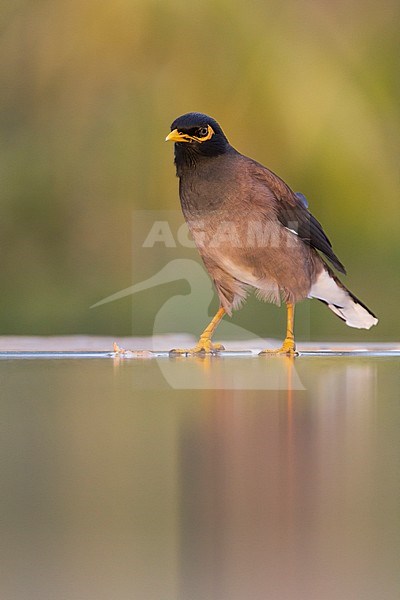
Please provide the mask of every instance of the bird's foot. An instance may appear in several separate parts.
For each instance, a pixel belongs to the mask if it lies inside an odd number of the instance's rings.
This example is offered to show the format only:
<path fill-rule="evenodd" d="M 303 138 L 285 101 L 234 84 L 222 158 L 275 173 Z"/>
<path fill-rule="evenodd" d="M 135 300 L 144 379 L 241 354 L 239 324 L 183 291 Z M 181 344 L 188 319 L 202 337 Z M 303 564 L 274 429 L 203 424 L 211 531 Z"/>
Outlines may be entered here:
<path fill-rule="evenodd" d="M 126 354 L 127 351 L 119 346 L 115 341 L 113 344 L 113 350 L 116 356 L 120 356 Z"/>
<path fill-rule="evenodd" d="M 173 349 L 169 351 L 171 355 L 182 355 L 205 354 L 216 354 L 226 349 L 221 344 L 213 343 L 210 338 L 204 337 L 200 337 L 199 341 L 193 348 L 189 349 Z"/>
<path fill-rule="evenodd" d="M 277 349 L 267 349 L 260 352 L 259 355 L 283 355 L 290 356 L 295 357 L 293 356 L 298 356 L 298 352 L 296 350 L 296 346 L 294 340 L 290 338 L 286 338 L 283 343 L 281 348 Z"/>

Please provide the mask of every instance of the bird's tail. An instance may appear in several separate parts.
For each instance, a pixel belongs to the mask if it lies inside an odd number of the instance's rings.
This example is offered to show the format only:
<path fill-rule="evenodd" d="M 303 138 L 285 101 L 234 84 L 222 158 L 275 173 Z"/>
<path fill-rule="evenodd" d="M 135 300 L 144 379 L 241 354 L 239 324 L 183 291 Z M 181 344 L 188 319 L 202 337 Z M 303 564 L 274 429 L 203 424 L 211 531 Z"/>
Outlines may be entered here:
<path fill-rule="evenodd" d="M 328 305 L 331 310 L 351 327 L 369 329 L 379 321 L 372 312 L 357 298 L 346 288 L 326 265 L 324 270 L 319 274 L 309 293 L 309 297 L 316 298 Z"/>

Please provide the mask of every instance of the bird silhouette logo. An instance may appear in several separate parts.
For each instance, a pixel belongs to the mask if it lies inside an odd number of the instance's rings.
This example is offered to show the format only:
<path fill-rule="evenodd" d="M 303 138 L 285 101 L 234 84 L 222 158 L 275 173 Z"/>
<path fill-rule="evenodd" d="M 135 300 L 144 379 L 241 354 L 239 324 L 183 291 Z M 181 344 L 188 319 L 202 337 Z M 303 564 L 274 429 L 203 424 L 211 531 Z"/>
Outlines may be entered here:
<path fill-rule="evenodd" d="M 234 365 L 221 361 L 213 361 L 213 367 L 210 368 L 210 356 L 196 357 L 191 361 L 173 360 L 169 361 L 164 358 L 157 358 L 157 352 L 163 336 L 171 332 L 171 323 L 179 323 L 182 332 L 190 331 L 193 326 L 193 313 L 187 309 L 195 304 L 204 309 L 204 314 L 198 316 L 206 323 L 209 318 L 207 309 L 214 296 L 212 284 L 203 267 L 193 259 L 173 259 L 152 276 L 104 298 L 89 308 L 95 308 L 175 281 L 184 280 L 189 284 L 189 294 L 175 294 L 163 303 L 155 316 L 151 341 L 151 349 L 163 376 L 169 386 L 175 389 L 258 389 L 281 390 L 289 389 L 304 390 L 305 388 L 290 358 L 282 362 L 275 363 L 273 368 L 266 368 L 265 362 L 251 359 L 254 354 L 250 351 L 241 353 L 250 359 L 246 361 L 234 361 Z M 228 321 L 221 323 L 221 334 L 223 339 L 250 340 L 255 347 L 263 347 L 265 342 L 246 329 Z"/>

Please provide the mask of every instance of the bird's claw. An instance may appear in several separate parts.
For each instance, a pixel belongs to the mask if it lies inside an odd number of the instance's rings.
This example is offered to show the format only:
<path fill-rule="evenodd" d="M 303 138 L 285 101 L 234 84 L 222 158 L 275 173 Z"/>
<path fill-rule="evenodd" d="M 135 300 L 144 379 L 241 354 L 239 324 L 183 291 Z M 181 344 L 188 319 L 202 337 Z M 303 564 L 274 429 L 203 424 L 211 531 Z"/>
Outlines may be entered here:
<path fill-rule="evenodd" d="M 193 348 L 189 349 L 174 349 L 170 350 L 170 355 L 183 355 L 206 354 L 217 354 L 217 353 L 225 350 L 224 346 L 220 344 L 214 343 L 208 338 L 200 338 L 198 343 Z"/>
<path fill-rule="evenodd" d="M 298 356 L 299 353 L 296 350 L 296 346 L 293 339 L 286 339 L 283 343 L 281 348 L 275 349 L 267 349 L 260 352 L 259 355 L 284 355 L 293 357 Z"/>
<path fill-rule="evenodd" d="M 113 344 L 113 350 L 116 355 L 116 356 L 120 356 L 126 354 L 127 351 L 119 346 L 115 341 Z"/>

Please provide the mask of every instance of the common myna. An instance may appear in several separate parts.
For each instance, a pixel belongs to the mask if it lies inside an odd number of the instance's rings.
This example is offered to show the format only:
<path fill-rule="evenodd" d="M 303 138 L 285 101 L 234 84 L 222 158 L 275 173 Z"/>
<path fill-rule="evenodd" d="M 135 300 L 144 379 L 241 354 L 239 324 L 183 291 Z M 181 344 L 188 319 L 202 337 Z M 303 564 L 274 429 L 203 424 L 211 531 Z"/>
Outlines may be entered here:
<path fill-rule="evenodd" d="M 286 183 L 263 165 L 240 153 L 231 146 L 220 126 L 213 118 L 201 113 L 187 113 L 175 119 L 166 140 L 175 142 L 175 161 L 182 211 L 207 270 L 214 282 L 220 301 L 220 309 L 202 334 L 196 346 L 190 350 L 175 351 L 194 353 L 202 352 L 211 353 L 223 349 L 220 345 L 212 343 L 211 338 L 222 317 L 240 306 L 251 288 L 255 289 L 260 299 L 279 304 L 283 300 L 287 306 L 287 326 L 286 337 L 281 348 L 270 352 L 294 355 L 296 349 L 293 329 L 295 304 L 306 298 L 316 298 L 324 303 L 350 327 L 369 329 L 378 322 L 374 314 L 344 286 L 324 260 L 328 260 L 339 272 L 346 274 L 345 268 L 334 253 L 330 242 L 316 218 L 309 211 L 304 195 L 294 193 Z"/>

